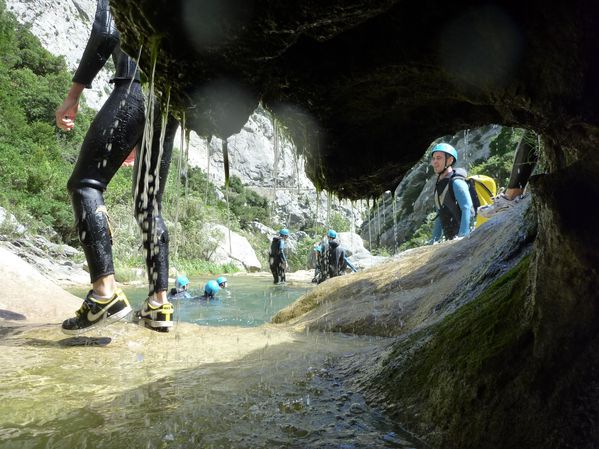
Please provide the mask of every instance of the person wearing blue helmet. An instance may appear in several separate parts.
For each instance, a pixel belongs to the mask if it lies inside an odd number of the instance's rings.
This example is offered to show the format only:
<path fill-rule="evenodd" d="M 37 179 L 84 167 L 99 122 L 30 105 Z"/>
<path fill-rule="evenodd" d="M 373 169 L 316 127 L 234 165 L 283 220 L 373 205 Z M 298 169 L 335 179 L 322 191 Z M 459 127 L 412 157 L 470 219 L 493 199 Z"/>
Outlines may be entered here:
<path fill-rule="evenodd" d="M 454 169 L 453 165 L 458 162 L 458 154 L 454 147 L 446 143 L 438 143 L 431 150 L 431 164 L 437 176 L 434 195 L 435 204 L 438 214 L 434 221 L 432 243 L 440 241 L 443 235 L 448 240 L 458 237 L 467 236 L 470 232 L 470 225 L 473 215 L 473 203 L 466 180 L 466 172 L 462 169 Z"/>
<path fill-rule="evenodd" d="M 336 230 L 330 229 L 327 232 L 327 237 L 328 243 L 325 251 L 324 258 L 326 266 L 324 275 L 320 275 L 323 281 L 328 277 L 332 278 L 338 276 L 345 274 L 346 269 L 349 268 L 355 272 L 357 271 L 346 255 L 346 251 L 337 238 Z"/>
<path fill-rule="evenodd" d="M 314 283 L 319 283 L 326 278 L 325 271 L 326 273 L 326 264 L 324 261 L 323 248 L 326 246 L 320 242 L 316 242 L 313 246 L 313 250 L 311 258 L 313 262 L 315 271 L 314 272 L 314 276 L 311 282 Z"/>
<path fill-rule="evenodd" d="M 191 298 L 191 294 L 188 291 L 190 283 L 189 279 L 184 275 L 178 275 L 175 282 L 175 287 L 170 290 L 168 297 L 169 300 L 178 299 L 186 299 Z"/>
<path fill-rule="evenodd" d="M 216 295 L 220 290 L 220 288 L 216 280 L 210 280 L 205 284 L 204 289 L 204 295 L 203 293 L 202 299 L 214 299 Z"/>
<path fill-rule="evenodd" d="M 286 245 L 285 243 L 289 236 L 289 231 L 285 227 L 279 231 L 278 235 L 274 237 L 271 243 L 269 255 L 269 264 L 274 280 L 274 284 L 279 284 L 285 282 L 286 279 L 285 272 L 288 267 L 288 264 L 286 254 Z"/>
<path fill-rule="evenodd" d="M 219 286 L 221 289 L 225 289 L 227 287 L 227 283 L 228 281 L 226 277 L 222 276 L 219 276 L 216 281 Z"/>

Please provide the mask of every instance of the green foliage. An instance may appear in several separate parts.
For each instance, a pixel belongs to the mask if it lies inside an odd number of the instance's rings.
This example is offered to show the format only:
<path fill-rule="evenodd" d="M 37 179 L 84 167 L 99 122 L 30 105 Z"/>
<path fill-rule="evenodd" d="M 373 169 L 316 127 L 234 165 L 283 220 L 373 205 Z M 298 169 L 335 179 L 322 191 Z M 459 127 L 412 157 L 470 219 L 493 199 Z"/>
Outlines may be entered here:
<path fill-rule="evenodd" d="M 428 215 L 425 221 L 414 233 L 411 239 L 407 241 L 400 245 L 399 251 L 404 251 L 409 249 L 426 245 L 430 242 L 432 238 L 432 234 L 434 219 L 436 217 L 436 213 L 434 212 Z"/>
<path fill-rule="evenodd" d="M 350 231 L 350 223 L 343 215 L 338 212 L 335 212 L 331 214 L 329 221 L 329 227 L 337 232 L 346 232 Z"/>
<path fill-rule="evenodd" d="M 216 187 L 209 181 L 207 174 L 198 168 L 190 168 L 187 172 L 187 187 L 188 191 L 198 198 L 202 198 L 204 203 L 208 205 L 217 205 L 219 201 L 216 191 Z M 180 180 L 181 188 L 185 188 L 185 184 L 186 180 L 183 176 Z M 175 168 L 173 164 L 171 171 L 174 172 Z M 174 155 L 173 160 L 175 160 L 178 155 Z"/>
<path fill-rule="evenodd" d="M 496 181 L 498 188 L 507 186 L 512 168 L 515 152 L 518 143 L 524 134 L 524 130 L 517 128 L 503 127 L 501 131 L 493 141 L 489 144 L 490 153 L 488 159 L 483 161 L 477 161 L 468 169 L 469 175 L 482 174 L 492 177 Z"/>
<path fill-rule="evenodd" d="M 195 259 L 193 260 L 181 260 L 177 265 L 177 269 L 181 272 L 187 273 L 188 275 L 193 276 L 199 274 L 204 274 L 208 273 L 215 274 L 235 273 L 240 271 L 234 264 L 218 264 L 199 259 Z"/>
<path fill-rule="evenodd" d="M 485 161 L 471 167 L 469 171 L 469 175 L 483 174 L 492 177 L 495 181 L 498 188 L 507 186 L 512 168 L 515 151 L 513 150 L 501 155 L 495 155 L 490 157 Z"/>
<path fill-rule="evenodd" d="M 6 11 L 4 4 L 0 3 L 0 174 L 0 203 L 16 214 L 32 217 L 26 220 L 29 228 L 34 231 L 50 227 L 54 228 L 63 240 L 69 243 L 74 242 L 73 221 L 66 185 L 71 169 L 72 155 L 77 152 L 90 119 L 89 111 L 84 107 L 78 117 L 78 128 L 67 137 L 62 137 L 63 133 L 54 127 L 54 111 L 66 94 L 70 82 L 63 58 L 56 58 L 42 48 L 39 42 Z"/>
<path fill-rule="evenodd" d="M 489 157 L 498 156 L 506 156 L 506 154 L 514 151 L 519 141 L 524 134 L 525 130 L 520 128 L 502 127 L 501 131 L 489 145 L 490 153 Z"/>
<path fill-rule="evenodd" d="M 62 57 L 52 56 L 26 28 L 18 24 L 14 17 L 6 11 L 4 0 L 0 1 L 0 204 L 11 212 L 33 232 L 51 228 L 58 232 L 60 240 L 71 245 L 80 245 L 73 226 L 73 216 L 66 185 L 94 113 L 85 104 L 81 104 L 74 129 L 69 132 L 59 131 L 54 124 L 54 113 L 65 97 L 70 85 L 70 77 Z M 222 266 L 205 262 L 223 236 L 207 231 L 209 222 L 227 223 L 234 230 L 245 229 L 251 220 L 257 220 L 270 225 L 268 200 L 244 187 L 238 178 L 231 177 L 230 212 L 225 202 L 219 199 L 216 188 L 200 169 L 189 169 L 186 176 L 180 176 L 175 169 L 178 153 L 174 153 L 172 168 L 165 190 L 163 214 L 170 229 L 176 263 L 191 273 L 211 271 L 218 272 L 230 272 L 236 269 L 232 266 Z M 140 233 L 133 214 L 131 168 L 121 168 L 109 184 L 105 198 L 114 228 L 113 253 L 119 276 L 124 279 L 132 275 L 128 267 L 139 267 L 144 265 Z"/>
<path fill-rule="evenodd" d="M 250 189 L 244 187 L 241 180 L 235 176 L 230 176 L 229 204 L 232 212 L 237 218 L 241 229 L 247 229 L 249 224 L 253 221 L 257 221 L 271 226 L 268 200 Z"/>
<path fill-rule="evenodd" d="M 289 267 L 290 271 L 294 271 L 298 270 L 307 269 L 308 265 L 309 256 L 313 249 L 314 241 L 308 238 L 305 238 L 298 242 L 293 252 L 288 254 L 288 259 Z"/>

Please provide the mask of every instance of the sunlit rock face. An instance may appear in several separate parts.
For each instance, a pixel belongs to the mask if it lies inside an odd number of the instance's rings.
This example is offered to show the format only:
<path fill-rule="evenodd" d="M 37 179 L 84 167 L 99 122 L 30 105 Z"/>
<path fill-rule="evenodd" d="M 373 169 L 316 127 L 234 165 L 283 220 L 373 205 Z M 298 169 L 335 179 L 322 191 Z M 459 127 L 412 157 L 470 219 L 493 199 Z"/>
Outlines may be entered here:
<path fill-rule="evenodd" d="M 152 48 L 158 47 L 158 86 L 171 85 L 175 105 L 192 108 L 191 126 L 200 133 L 225 137 L 239 131 L 259 101 L 279 113 L 301 148 L 306 147 L 308 174 L 316 184 L 353 199 L 393 188 L 434 138 L 464 129 L 492 123 L 532 128 L 580 150 L 590 147 L 585 139 L 596 130 L 599 33 L 597 10 L 592 3 L 581 0 L 552 6 L 537 0 L 523 4 L 504 1 L 489 3 L 427 1 L 423 2 L 371 1 L 295 2 L 215 0 L 179 0 L 171 2 L 122 0 L 112 5 L 128 51 L 134 55 L 143 44 L 141 66 L 150 74 Z"/>

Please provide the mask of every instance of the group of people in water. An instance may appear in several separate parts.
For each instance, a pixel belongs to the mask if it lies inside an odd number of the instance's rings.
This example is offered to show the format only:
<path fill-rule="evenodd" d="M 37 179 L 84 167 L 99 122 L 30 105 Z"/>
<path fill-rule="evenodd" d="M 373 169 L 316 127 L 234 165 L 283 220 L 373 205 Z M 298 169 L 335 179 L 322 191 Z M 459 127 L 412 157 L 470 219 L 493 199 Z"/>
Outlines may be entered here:
<path fill-rule="evenodd" d="M 227 289 L 228 280 L 225 276 L 221 276 L 214 280 L 208 280 L 204 286 L 203 294 L 197 295 L 192 294 L 189 288 L 190 286 L 190 282 L 187 276 L 183 275 L 178 275 L 175 281 L 175 287 L 171 289 L 167 296 L 169 301 L 185 299 L 198 299 L 209 300 L 214 299 L 221 289 Z"/>
<path fill-rule="evenodd" d="M 158 93 L 151 93 L 146 101 L 143 94 L 137 62 L 120 49 L 120 36 L 112 17 L 108 0 L 98 0 L 92 30 L 66 98 L 56 111 L 56 125 L 66 132 L 74 128 L 81 95 L 112 56 L 116 71 L 111 81 L 113 91 L 92 122 L 83 142 L 75 167 L 67 185 L 71 199 L 78 233 L 89 268 L 92 287 L 75 315 L 62 323 L 62 331 L 68 334 L 80 334 L 103 324 L 121 319 L 133 311 L 126 296 L 116 283 L 112 251 L 112 235 L 103 195 L 111 180 L 128 156 L 136 149 L 134 202 L 136 219 L 141 230 L 149 286 L 147 299 L 135 315 L 152 329 L 167 330 L 173 326 L 173 292 L 168 293 L 169 253 L 169 234 L 161 214 L 162 197 L 168 174 L 175 135 L 179 123 L 168 109 L 168 101 Z M 438 176 L 436 192 L 450 191 L 439 204 L 438 226 L 446 238 L 463 237 L 470 231 L 470 214 L 468 198 L 462 180 L 454 175 L 453 165 L 458 161 L 456 150 L 446 143 L 433 147 L 433 167 Z M 347 268 L 355 271 L 337 237 L 337 233 L 331 229 L 323 240 L 315 245 L 316 267 L 313 281 L 317 283 L 344 273 Z M 269 263 L 275 284 L 285 282 L 288 265 L 285 246 L 290 232 L 282 228 L 271 244 Z M 516 177 L 506 192 L 495 201 L 498 205 L 516 201 L 521 192 L 526 171 L 518 167 Z M 220 278 L 205 284 L 203 297 L 210 298 L 226 287 L 226 279 Z M 190 280 L 183 278 L 177 280 L 174 296 L 184 292 Z"/>
<path fill-rule="evenodd" d="M 347 250 L 342 246 L 337 238 L 337 233 L 334 229 L 329 229 L 323 239 L 323 240 L 314 244 L 312 257 L 315 268 L 315 272 L 312 281 L 314 283 L 320 283 L 329 278 L 335 277 L 343 274 L 349 269 L 355 272 L 357 269 L 350 261 L 347 254 Z M 286 242 L 289 237 L 289 230 L 283 227 L 271 241 L 269 256 L 269 266 L 273 276 L 274 284 L 280 284 L 286 281 L 286 271 L 288 267 Z"/>

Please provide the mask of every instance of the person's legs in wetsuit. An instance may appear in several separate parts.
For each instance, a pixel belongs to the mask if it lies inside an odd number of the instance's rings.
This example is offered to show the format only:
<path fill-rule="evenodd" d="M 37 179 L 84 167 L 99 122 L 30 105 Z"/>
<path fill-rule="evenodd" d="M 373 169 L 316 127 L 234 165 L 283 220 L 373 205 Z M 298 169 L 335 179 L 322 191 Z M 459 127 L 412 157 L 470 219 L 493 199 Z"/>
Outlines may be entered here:
<path fill-rule="evenodd" d="M 65 321 L 62 327 L 64 332 L 75 334 L 82 332 L 98 324 L 103 316 L 119 319 L 131 310 L 125 296 L 116 287 L 112 254 L 112 236 L 103 194 L 110 181 L 137 142 L 141 139 L 144 125 L 144 100 L 139 82 L 117 81 L 111 94 L 91 124 L 83 143 L 74 169 L 67 185 L 71 198 L 77 231 L 86 257 L 93 287 L 85 301 L 90 307 L 82 307 L 75 317 Z"/>
<path fill-rule="evenodd" d="M 506 191 L 494 198 L 494 203 L 479 208 L 477 213 L 486 218 L 489 218 L 509 208 L 518 203 L 522 196 L 532 173 L 537 164 L 538 158 L 535 146 L 532 142 L 535 135 L 531 131 L 526 131 L 518 144 L 510 177 Z"/>
<path fill-rule="evenodd" d="M 269 264 L 270 269 L 273 276 L 273 283 L 275 284 L 279 283 L 279 272 L 278 265 L 276 261 L 272 262 L 274 263 Z"/>
<path fill-rule="evenodd" d="M 511 174 L 507 188 L 504 194 L 510 201 L 523 194 L 524 190 L 533 171 L 536 166 L 538 160 L 538 156 L 535 147 L 530 140 L 534 138 L 534 133 L 526 131 L 519 143 L 516 152 Z"/>
<path fill-rule="evenodd" d="M 284 259 L 280 258 L 279 258 L 277 266 L 277 268 L 279 283 L 284 282 L 286 282 L 286 276 L 285 271 L 286 263 Z"/>
<path fill-rule="evenodd" d="M 146 147 L 140 150 L 136 159 L 134 171 L 135 199 L 135 213 L 136 219 L 141 228 L 149 288 L 148 298 L 138 313 L 139 318 L 143 319 L 148 326 L 160 330 L 168 330 L 172 325 L 173 306 L 167 300 L 169 261 L 169 238 L 167 229 L 161 214 L 163 192 L 167 181 L 175 135 L 178 127 L 178 121 L 171 115 L 163 118 L 156 109 L 154 120 L 154 132 L 152 137 L 151 152 Z M 164 126 L 164 136 L 160 134 Z"/>

